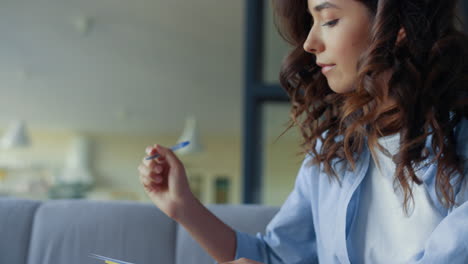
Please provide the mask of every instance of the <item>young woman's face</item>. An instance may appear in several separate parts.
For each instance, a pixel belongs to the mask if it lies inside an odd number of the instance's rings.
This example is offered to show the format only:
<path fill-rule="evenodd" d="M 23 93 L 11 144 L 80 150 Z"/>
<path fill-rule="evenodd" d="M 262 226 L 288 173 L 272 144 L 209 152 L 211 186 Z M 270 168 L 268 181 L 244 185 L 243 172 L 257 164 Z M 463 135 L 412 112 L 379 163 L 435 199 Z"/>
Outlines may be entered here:
<path fill-rule="evenodd" d="M 369 11 L 364 4 L 354 0 L 308 0 L 308 10 L 313 17 L 314 22 L 312 27 L 304 44 L 304 51 L 315 54 L 317 65 L 322 66 L 322 72 L 325 76 L 331 89 L 337 93 L 345 93 L 353 90 L 357 77 L 357 63 L 360 56 L 369 45 L 369 38 L 371 18 Z"/>

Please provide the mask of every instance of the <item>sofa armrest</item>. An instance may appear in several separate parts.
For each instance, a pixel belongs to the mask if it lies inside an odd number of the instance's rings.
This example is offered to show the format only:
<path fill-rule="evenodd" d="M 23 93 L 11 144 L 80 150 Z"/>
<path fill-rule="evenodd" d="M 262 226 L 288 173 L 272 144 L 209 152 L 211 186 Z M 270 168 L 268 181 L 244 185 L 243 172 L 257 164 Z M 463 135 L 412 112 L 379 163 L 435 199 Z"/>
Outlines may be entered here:
<path fill-rule="evenodd" d="M 31 233 L 31 227 L 35 213 L 41 202 L 20 199 L 4 198 L 0 198 L 0 217 L 1 221 L 0 228 L 0 263 L 10 263 L 25 264 L 27 259 L 29 244 Z"/>

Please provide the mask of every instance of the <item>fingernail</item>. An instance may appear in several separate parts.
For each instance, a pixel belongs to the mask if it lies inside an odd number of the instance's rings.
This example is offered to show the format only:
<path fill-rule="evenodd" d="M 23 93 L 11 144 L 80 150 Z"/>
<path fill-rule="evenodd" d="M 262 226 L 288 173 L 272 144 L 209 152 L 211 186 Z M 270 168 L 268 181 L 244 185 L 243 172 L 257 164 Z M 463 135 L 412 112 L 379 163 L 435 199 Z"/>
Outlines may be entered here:
<path fill-rule="evenodd" d="M 157 153 L 155 148 L 152 148 L 150 154 L 151 155 L 153 155 Z"/>
<path fill-rule="evenodd" d="M 145 150 L 145 151 L 148 155 L 152 150 L 152 146 L 147 146 Z"/>

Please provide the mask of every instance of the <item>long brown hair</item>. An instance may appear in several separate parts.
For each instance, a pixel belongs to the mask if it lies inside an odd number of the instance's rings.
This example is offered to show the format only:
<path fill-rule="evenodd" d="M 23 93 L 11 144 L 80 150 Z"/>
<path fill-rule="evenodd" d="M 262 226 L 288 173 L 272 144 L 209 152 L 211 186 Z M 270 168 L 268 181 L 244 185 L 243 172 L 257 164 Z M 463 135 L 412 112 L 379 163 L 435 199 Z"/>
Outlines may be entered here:
<path fill-rule="evenodd" d="M 462 119 L 468 117 L 468 37 L 456 27 L 456 0 L 357 0 L 368 8 L 373 17 L 370 34 L 371 45 L 360 58 L 358 64 L 358 79 L 354 91 L 344 94 L 333 93 L 315 61 L 315 56 L 302 50 L 314 18 L 307 13 L 307 0 L 273 0 L 276 25 L 282 37 L 294 47 L 283 62 L 280 74 L 280 83 L 287 92 L 292 103 L 289 128 L 297 125 L 303 138 L 301 154 L 312 153 L 314 164 L 322 164 L 331 179 L 341 180 L 332 164 L 333 160 L 350 162 L 352 170 L 366 143 L 373 154 L 373 147 L 383 149 L 377 141 L 378 137 L 400 132 L 400 150 L 393 158 L 396 165 L 394 186 L 402 188 L 404 195 L 404 208 L 406 212 L 413 197 L 411 188 L 412 183 L 421 184 L 421 180 L 415 174 L 414 167 L 427 161 L 430 152 L 426 147 L 427 136 L 432 135 L 433 162 L 437 162 L 436 189 L 439 201 L 446 207 L 454 206 L 454 192 L 451 179 L 463 180 L 463 162 L 456 152 L 457 140 L 454 134 L 454 128 Z M 386 93 L 396 102 L 383 112 L 376 112 L 377 106 L 383 104 Z M 384 72 L 391 73 L 387 86 L 375 81 Z M 396 42 L 400 28 L 405 29 L 406 37 L 400 42 Z M 320 151 L 316 150 L 318 139 L 322 142 Z"/>

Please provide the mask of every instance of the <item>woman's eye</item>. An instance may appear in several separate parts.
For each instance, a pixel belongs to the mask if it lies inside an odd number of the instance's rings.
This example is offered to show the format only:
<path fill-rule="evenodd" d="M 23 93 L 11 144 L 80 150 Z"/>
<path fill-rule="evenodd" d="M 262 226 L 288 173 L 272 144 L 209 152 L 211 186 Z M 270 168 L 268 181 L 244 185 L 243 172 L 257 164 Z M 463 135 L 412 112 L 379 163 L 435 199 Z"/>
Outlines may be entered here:
<path fill-rule="evenodd" d="M 322 25 L 323 26 L 333 27 L 334 26 L 338 23 L 339 19 L 335 19 L 335 20 L 330 21 Z"/>

